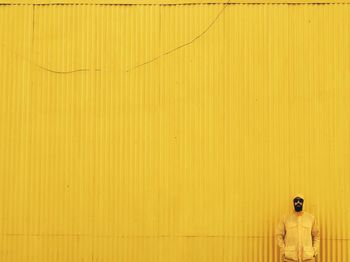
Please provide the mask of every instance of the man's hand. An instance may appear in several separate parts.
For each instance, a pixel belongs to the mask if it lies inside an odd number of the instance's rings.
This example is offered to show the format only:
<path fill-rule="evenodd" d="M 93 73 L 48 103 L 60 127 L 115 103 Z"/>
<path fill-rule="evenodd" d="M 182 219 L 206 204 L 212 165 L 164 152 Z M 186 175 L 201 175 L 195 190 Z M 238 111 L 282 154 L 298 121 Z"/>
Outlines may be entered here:
<path fill-rule="evenodd" d="M 313 247 L 315 255 L 316 257 L 318 254 L 318 253 L 320 246 L 320 231 L 318 223 L 316 219 L 315 218 L 313 224 L 312 228 L 312 232 Z"/>
<path fill-rule="evenodd" d="M 275 235 L 277 244 L 280 249 L 280 254 L 281 260 L 284 256 L 285 251 L 285 247 L 284 238 L 286 233 L 285 226 L 285 222 L 284 224 L 285 219 L 284 215 L 280 220 L 276 226 L 275 231 Z"/>
<path fill-rule="evenodd" d="M 283 261 L 284 261 L 285 251 L 284 245 L 283 247 L 280 247 L 280 260 Z"/>

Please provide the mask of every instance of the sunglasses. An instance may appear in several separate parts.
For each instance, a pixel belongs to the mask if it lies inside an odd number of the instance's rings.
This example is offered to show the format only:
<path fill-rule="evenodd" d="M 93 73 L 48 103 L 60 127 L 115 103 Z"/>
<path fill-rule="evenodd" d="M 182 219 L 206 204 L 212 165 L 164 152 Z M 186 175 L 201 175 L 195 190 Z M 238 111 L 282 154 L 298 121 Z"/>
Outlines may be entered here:
<path fill-rule="evenodd" d="M 298 202 L 302 204 L 304 201 L 305 200 L 300 199 L 296 199 L 295 198 L 294 203 L 298 203 Z"/>

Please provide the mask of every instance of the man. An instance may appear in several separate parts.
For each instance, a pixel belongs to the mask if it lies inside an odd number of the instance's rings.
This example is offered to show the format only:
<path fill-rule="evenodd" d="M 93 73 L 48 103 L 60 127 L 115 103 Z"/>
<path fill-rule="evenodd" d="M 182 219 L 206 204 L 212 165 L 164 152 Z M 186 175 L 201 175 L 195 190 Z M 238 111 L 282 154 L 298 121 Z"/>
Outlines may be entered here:
<path fill-rule="evenodd" d="M 277 243 L 280 249 L 280 255 L 281 261 L 286 261 L 291 262 L 295 261 L 300 262 L 305 261 L 310 262 L 314 262 L 317 255 L 318 255 L 320 243 L 320 234 L 318 225 L 316 222 L 315 216 L 307 212 L 303 211 L 304 198 L 302 194 L 296 194 L 293 198 L 294 212 L 285 216 L 284 216 L 278 224 L 275 232 Z"/>

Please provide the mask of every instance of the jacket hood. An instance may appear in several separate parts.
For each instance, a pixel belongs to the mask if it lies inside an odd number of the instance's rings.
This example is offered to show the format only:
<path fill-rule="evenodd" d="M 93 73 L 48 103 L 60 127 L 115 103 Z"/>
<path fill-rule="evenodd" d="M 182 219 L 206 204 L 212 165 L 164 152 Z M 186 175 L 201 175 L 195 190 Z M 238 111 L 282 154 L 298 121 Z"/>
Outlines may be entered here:
<path fill-rule="evenodd" d="M 303 198 L 301 199 L 305 200 L 303 194 L 301 193 L 297 193 L 296 195 L 295 193 L 292 199 L 293 201 L 296 197 Z"/>

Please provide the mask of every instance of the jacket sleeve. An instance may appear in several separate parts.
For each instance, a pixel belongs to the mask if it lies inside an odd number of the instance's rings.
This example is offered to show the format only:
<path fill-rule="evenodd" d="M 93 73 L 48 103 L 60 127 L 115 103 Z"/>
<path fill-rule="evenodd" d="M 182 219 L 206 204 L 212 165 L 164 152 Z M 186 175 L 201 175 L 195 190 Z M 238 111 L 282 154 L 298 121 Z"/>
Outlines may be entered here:
<path fill-rule="evenodd" d="M 280 220 L 276 226 L 275 231 L 275 236 L 277 244 L 280 249 L 280 255 L 283 256 L 284 254 L 285 244 L 284 239 L 286 232 L 285 228 L 284 217 L 280 219 Z"/>
<path fill-rule="evenodd" d="M 319 253 L 320 241 L 320 232 L 318 222 L 315 218 L 313 223 L 312 230 L 312 235 L 313 245 L 315 252 L 315 256 Z"/>

